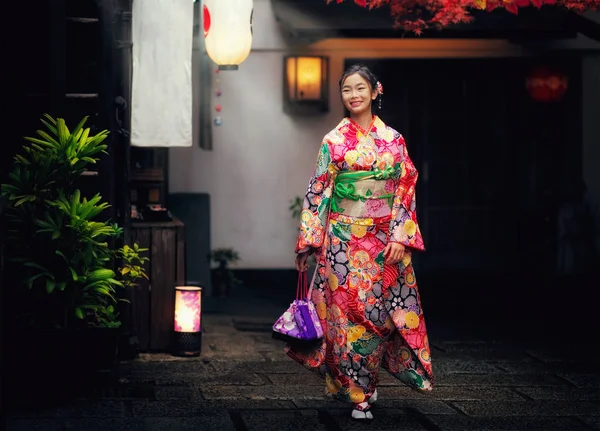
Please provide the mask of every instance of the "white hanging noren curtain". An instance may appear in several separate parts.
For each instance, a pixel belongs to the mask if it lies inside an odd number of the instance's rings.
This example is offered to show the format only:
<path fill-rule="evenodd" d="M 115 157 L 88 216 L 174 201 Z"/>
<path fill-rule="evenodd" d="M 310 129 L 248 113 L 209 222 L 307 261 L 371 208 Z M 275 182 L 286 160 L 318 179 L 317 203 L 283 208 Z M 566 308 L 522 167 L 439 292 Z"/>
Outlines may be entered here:
<path fill-rule="evenodd" d="M 188 147 L 192 145 L 192 83 L 191 79 L 194 3 L 190 0 L 134 0 L 132 11 L 133 72 L 132 79 L 131 145 L 139 147 Z"/>

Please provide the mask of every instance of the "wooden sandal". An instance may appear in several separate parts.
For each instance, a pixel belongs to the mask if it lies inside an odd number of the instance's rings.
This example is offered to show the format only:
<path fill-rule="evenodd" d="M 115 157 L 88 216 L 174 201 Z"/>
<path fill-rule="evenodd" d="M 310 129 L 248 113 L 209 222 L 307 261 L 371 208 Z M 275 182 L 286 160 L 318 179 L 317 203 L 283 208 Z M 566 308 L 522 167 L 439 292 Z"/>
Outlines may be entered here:
<path fill-rule="evenodd" d="M 369 419 L 369 420 L 373 419 L 373 415 L 371 411 L 370 412 L 370 407 L 369 403 L 365 402 L 362 403 L 354 405 L 354 409 L 352 411 L 351 416 L 353 419 L 362 420 Z"/>

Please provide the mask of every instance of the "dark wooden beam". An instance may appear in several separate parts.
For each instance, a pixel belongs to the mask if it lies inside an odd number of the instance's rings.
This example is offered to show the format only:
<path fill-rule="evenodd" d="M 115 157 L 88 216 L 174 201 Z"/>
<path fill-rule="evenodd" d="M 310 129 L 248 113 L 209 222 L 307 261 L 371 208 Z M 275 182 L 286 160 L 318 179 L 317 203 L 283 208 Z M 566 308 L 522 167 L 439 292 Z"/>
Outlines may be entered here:
<path fill-rule="evenodd" d="M 600 41 L 600 23 L 592 20 L 580 14 L 574 12 L 570 12 L 568 16 L 569 18 L 571 28 L 576 31 L 593 40 Z"/>
<path fill-rule="evenodd" d="M 49 9 L 50 14 L 48 20 L 50 28 L 48 41 L 50 42 L 50 62 L 49 77 L 50 86 L 49 90 L 51 115 L 55 117 L 59 117 L 64 115 L 63 111 L 65 106 L 65 95 L 67 92 L 67 80 L 66 65 L 67 61 L 66 44 L 66 0 L 55 0 Z"/>

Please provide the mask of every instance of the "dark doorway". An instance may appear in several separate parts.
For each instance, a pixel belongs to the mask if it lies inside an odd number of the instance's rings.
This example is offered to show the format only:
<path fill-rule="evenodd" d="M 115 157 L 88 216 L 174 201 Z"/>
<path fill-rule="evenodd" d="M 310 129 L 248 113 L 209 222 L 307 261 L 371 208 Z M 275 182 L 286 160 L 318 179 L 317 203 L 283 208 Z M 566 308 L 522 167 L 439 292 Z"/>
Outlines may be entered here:
<path fill-rule="evenodd" d="M 480 273 L 553 272 L 556 260 L 556 213 L 560 204 L 560 190 L 566 184 L 573 184 L 580 178 L 581 150 L 579 58 L 570 57 L 559 64 L 569 77 L 569 90 L 561 102 L 537 103 L 531 100 L 525 87 L 525 80 L 530 66 L 545 60 L 528 58 L 415 60 L 346 60 L 346 66 L 359 62 L 368 65 L 380 79 L 384 87 L 384 105 L 381 118 L 405 136 L 410 154 L 420 172 L 417 199 L 420 224 L 428 252 L 417 256 L 415 264 L 425 274 L 437 275 L 446 271 Z"/>

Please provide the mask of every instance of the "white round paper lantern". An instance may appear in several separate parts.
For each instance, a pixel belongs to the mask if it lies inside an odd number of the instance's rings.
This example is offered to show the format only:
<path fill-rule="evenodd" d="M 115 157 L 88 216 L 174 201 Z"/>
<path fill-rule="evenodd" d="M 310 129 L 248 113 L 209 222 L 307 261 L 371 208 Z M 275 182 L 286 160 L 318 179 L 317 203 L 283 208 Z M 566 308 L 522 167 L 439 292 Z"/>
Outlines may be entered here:
<path fill-rule="evenodd" d="M 220 70 L 237 70 L 239 65 L 247 58 L 251 50 L 252 40 L 252 26 L 253 0 L 205 0 L 203 13 L 204 19 L 205 43 L 207 54 L 218 66 Z"/>

